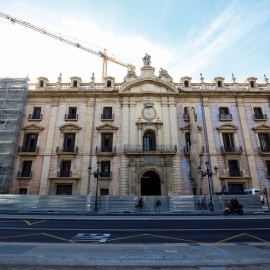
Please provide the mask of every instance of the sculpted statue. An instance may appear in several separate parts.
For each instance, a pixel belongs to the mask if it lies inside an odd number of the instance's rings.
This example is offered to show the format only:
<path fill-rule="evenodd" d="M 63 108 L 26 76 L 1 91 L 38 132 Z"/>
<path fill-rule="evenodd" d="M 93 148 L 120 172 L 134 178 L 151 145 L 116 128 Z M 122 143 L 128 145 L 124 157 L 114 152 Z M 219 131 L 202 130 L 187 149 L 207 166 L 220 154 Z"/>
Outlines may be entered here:
<path fill-rule="evenodd" d="M 143 59 L 142 57 L 144 64 L 144 66 L 150 66 L 151 64 L 151 60 L 150 62 L 151 56 L 146 53 L 145 57 Z"/>
<path fill-rule="evenodd" d="M 137 76 L 134 70 L 129 70 L 127 76 L 128 77 L 130 78 L 131 77 L 137 78 Z"/>
<path fill-rule="evenodd" d="M 165 69 L 160 68 L 159 77 L 160 77 L 165 74 L 169 74 L 168 73 Z"/>
<path fill-rule="evenodd" d="M 236 79 L 234 76 L 233 72 L 232 74 L 232 78 L 231 81 L 235 83 Z"/>

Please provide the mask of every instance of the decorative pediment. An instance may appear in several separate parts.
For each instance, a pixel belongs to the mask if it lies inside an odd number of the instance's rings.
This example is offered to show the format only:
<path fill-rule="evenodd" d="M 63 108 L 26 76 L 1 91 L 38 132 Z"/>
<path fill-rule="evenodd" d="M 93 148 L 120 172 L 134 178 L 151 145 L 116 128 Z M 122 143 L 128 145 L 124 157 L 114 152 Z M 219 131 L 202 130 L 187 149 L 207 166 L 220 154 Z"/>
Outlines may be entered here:
<path fill-rule="evenodd" d="M 189 124 L 185 126 L 180 128 L 182 131 L 190 131 L 190 124 Z M 202 127 L 197 125 L 197 128 L 200 132 L 202 129 Z"/>
<path fill-rule="evenodd" d="M 105 124 L 101 125 L 95 128 L 98 130 L 118 130 L 118 127 L 115 126 L 110 124 Z"/>
<path fill-rule="evenodd" d="M 231 131 L 235 132 L 238 128 L 236 125 L 232 124 L 228 124 L 230 123 L 221 125 L 218 127 L 217 128 L 218 131 L 227 132 L 225 131 L 229 132 L 233 132 Z"/>
<path fill-rule="evenodd" d="M 31 124 L 29 125 L 24 126 L 23 125 L 22 130 L 29 131 L 38 131 L 38 132 L 43 130 L 45 128 L 40 126 L 40 125 L 35 124 Z"/>
<path fill-rule="evenodd" d="M 67 123 L 69 124 L 65 124 L 59 127 L 60 130 L 63 131 L 77 131 L 81 130 L 81 127 L 77 126 L 79 125 L 73 124 Z"/>
<path fill-rule="evenodd" d="M 70 78 L 71 82 L 72 81 L 76 80 L 80 82 L 81 84 L 82 80 L 81 77 L 75 76 L 71 77 Z"/>
<path fill-rule="evenodd" d="M 270 126 L 265 124 L 263 124 L 256 127 L 251 128 L 256 132 L 270 132 Z"/>

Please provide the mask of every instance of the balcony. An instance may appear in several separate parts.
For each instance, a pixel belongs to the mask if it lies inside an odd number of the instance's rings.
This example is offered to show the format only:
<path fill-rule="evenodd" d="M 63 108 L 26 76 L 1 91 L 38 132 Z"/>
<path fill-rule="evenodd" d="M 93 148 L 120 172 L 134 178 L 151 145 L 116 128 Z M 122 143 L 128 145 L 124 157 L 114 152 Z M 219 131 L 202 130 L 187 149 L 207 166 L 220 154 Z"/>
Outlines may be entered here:
<path fill-rule="evenodd" d="M 184 114 L 184 121 L 189 121 L 190 119 L 189 118 L 189 114 Z M 195 121 L 197 121 L 197 114 L 195 114 Z"/>
<path fill-rule="evenodd" d="M 190 155 L 190 146 L 184 146 L 184 154 L 186 155 Z M 200 155 L 204 155 L 203 154 L 205 151 L 204 146 L 202 146 L 201 150 Z"/>
<path fill-rule="evenodd" d="M 254 120 L 261 120 L 259 121 L 267 120 L 267 115 L 265 114 L 254 114 Z"/>
<path fill-rule="evenodd" d="M 222 121 L 232 121 L 232 114 L 219 114 L 219 120 Z"/>
<path fill-rule="evenodd" d="M 66 153 L 71 154 L 77 154 L 78 152 L 78 147 L 57 147 L 56 149 L 56 153 L 59 154 L 68 154 Z"/>
<path fill-rule="evenodd" d="M 32 176 L 32 171 L 18 171 L 18 173 L 17 177 L 20 178 L 31 178 Z"/>
<path fill-rule="evenodd" d="M 238 147 L 234 146 L 223 146 L 225 147 L 221 147 L 221 153 L 224 154 L 234 154 L 239 155 L 240 153 L 240 156 L 243 152 L 242 146 Z"/>
<path fill-rule="evenodd" d="M 153 155 L 160 154 L 168 154 L 172 155 L 176 154 L 177 150 L 177 146 L 175 145 L 160 145 L 152 146 L 134 145 L 126 145 L 125 144 L 124 149 L 125 154 L 131 154 L 148 155 L 155 154 Z"/>
<path fill-rule="evenodd" d="M 101 114 L 101 120 L 114 120 L 114 114 L 109 115 L 105 114 Z"/>
<path fill-rule="evenodd" d="M 100 174 L 100 179 L 111 179 L 112 177 L 112 173 L 110 170 L 109 172 L 105 171 L 101 171 Z"/>
<path fill-rule="evenodd" d="M 78 120 L 78 114 L 65 114 L 65 121 L 74 121 Z"/>
<path fill-rule="evenodd" d="M 96 154 L 99 155 L 111 156 L 116 154 L 116 147 L 108 146 L 100 146 L 98 147 L 97 145 L 96 150 Z"/>
<path fill-rule="evenodd" d="M 37 155 L 39 152 L 39 147 L 27 146 L 19 146 L 18 149 L 18 154 L 21 155 Z"/>
<path fill-rule="evenodd" d="M 42 114 L 29 114 L 28 116 L 28 120 L 42 120 Z"/>
<path fill-rule="evenodd" d="M 230 177 L 243 177 L 243 172 L 238 169 L 236 170 L 229 170 L 228 175 Z"/>
<path fill-rule="evenodd" d="M 65 178 L 63 177 L 72 177 L 72 171 L 57 171 L 57 177 L 61 178 L 61 177 Z"/>
<path fill-rule="evenodd" d="M 262 147 L 263 146 L 259 146 L 258 149 L 259 154 L 262 155 L 269 155 L 270 153 L 270 146 L 266 146 Z"/>

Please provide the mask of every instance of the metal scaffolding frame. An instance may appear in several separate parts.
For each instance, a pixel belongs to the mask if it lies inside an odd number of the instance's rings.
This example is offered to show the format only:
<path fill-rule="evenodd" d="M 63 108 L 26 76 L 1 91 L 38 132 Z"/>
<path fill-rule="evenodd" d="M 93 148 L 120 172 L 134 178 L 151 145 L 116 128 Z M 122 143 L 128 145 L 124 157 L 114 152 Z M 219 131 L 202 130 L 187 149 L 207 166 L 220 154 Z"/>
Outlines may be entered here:
<path fill-rule="evenodd" d="M 28 85 L 28 78 L 0 78 L 0 194 L 4 194 L 8 193 L 13 179 L 14 163 L 15 158 L 18 146 L 19 133 L 20 131 L 23 119 L 26 101 L 27 97 Z"/>

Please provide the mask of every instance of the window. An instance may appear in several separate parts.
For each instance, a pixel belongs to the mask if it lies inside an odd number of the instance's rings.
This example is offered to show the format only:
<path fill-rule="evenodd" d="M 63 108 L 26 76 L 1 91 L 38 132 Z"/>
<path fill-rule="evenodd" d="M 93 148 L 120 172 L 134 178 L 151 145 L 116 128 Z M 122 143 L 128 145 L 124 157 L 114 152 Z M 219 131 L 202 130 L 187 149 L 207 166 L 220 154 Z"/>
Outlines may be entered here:
<path fill-rule="evenodd" d="M 234 142 L 233 133 L 222 133 L 223 143 L 225 152 L 235 152 Z"/>
<path fill-rule="evenodd" d="M 77 108 L 75 107 L 69 107 L 68 119 L 77 119 Z"/>
<path fill-rule="evenodd" d="M 103 111 L 102 119 L 112 119 L 112 107 L 105 107 L 104 106 Z"/>
<path fill-rule="evenodd" d="M 33 119 L 41 119 L 41 108 L 39 107 L 34 107 L 33 112 L 32 120 Z"/>
<path fill-rule="evenodd" d="M 39 85 L 40 87 L 44 87 L 44 81 L 42 80 L 40 80 Z"/>
<path fill-rule="evenodd" d="M 100 189 L 100 195 L 103 196 L 109 195 L 109 189 Z"/>
<path fill-rule="evenodd" d="M 250 81 L 250 85 L 252 89 L 253 87 L 254 89 L 255 85 L 254 81 Z"/>
<path fill-rule="evenodd" d="M 38 134 L 26 134 L 24 140 L 24 146 L 22 148 L 22 152 L 36 152 L 37 150 L 37 146 Z"/>
<path fill-rule="evenodd" d="M 110 161 L 101 161 L 101 177 L 108 177 L 112 176 L 110 174 Z"/>
<path fill-rule="evenodd" d="M 222 87 L 222 81 L 218 81 L 217 84 L 219 88 Z"/>
<path fill-rule="evenodd" d="M 112 152 L 113 135 L 112 133 L 111 133 L 103 133 L 102 135 L 102 139 L 101 152 Z"/>
<path fill-rule="evenodd" d="M 63 151 L 66 152 L 74 152 L 75 146 L 75 138 L 76 134 L 74 133 L 65 133 L 64 136 L 64 147 Z"/>
<path fill-rule="evenodd" d="M 268 133 L 260 133 L 258 134 L 261 147 L 261 150 L 264 152 L 269 152 L 270 150 L 270 134 Z"/>
<path fill-rule="evenodd" d="M 265 116 L 262 112 L 262 109 L 260 107 L 256 107 L 255 109 L 254 107 L 254 119 L 267 119 L 266 114 Z"/>
<path fill-rule="evenodd" d="M 111 87 L 111 80 L 108 80 L 107 83 L 107 87 Z"/>
<path fill-rule="evenodd" d="M 267 177 L 270 177 L 270 161 L 266 161 Z"/>
<path fill-rule="evenodd" d="M 60 177 L 71 177 L 72 174 L 71 169 L 71 161 L 61 161 L 60 170 L 59 178 Z"/>
<path fill-rule="evenodd" d="M 155 134 L 153 132 L 149 131 L 145 133 L 143 139 L 143 150 L 146 151 L 156 151 L 156 145 Z"/>
<path fill-rule="evenodd" d="M 227 107 L 220 107 L 219 109 L 219 113 L 221 114 L 225 114 L 224 115 L 231 113 L 229 111 L 229 108 Z"/>
<path fill-rule="evenodd" d="M 72 195 L 72 185 L 57 185 L 56 194 L 57 195 Z"/>
<path fill-rule="evenodd" d="M 22 177 L 31 177 L 31 173 L 32 161 L 23 161 L 21 176 Z"/>
<path fill-rule="evenodd" d="M 78 87 L 78 83 L 77 80 L 74 80 L 73 83 L 73 87 Z"/>
<path fill-rule="evenodd" d="M 19 194 L 22 195 L 23 195 L 27 194 L 27 190 L 28 192 L 27 188 L 20 188 L 19 190 Z"/>
<path fill-rule="evenodd" d="M 184 82 L 184 87 L 189 87 L 189 83 L 186 79 Z"/>
<path fill-rule="evenodd" d="M 229 176 L 232 177 L 241 177 L 241 173 L 239 168 L 239 164 L 238 160 L 230 160 L 228 161 L 229 171 Z"/>

